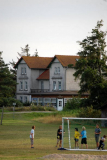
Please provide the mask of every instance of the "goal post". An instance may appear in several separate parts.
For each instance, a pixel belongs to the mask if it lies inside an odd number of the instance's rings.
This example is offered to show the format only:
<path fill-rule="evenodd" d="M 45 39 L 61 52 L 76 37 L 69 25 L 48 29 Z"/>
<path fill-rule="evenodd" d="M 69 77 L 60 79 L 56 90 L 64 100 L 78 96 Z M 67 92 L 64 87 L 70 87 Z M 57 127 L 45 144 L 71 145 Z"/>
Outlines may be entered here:
<path fill-rule="evenodd" d="M 104 135 L 106 135 L 107 137 L 107 118 L 84 118 L 68 117 L 62 117 L 62 148 L 64 148 L 68 150 L 76 150 L 75 145 L 74 137 L 75 129 L 76 128 L 78 128 L 79 133 L 81 133 L 83 125 L 84 126 L 86 127 L 87 136 L 87 140 L 88 148 L 87 150 L 92 150 L 94 151 L 96 147 L 95 136 L 95 132 L 96 124 L 99 124 L 99 128 L 101 129 L 101 133 L 100 138 Z M 105 145 L 105 150 L 103 151 L 107 151 L 107 138 L 104 143 Z M 79 139 L 79 150 L 81 150 L 81 136 Z M 83 149 L 86 150 L 86 147 L 84 143 L 83 145 Z"/>

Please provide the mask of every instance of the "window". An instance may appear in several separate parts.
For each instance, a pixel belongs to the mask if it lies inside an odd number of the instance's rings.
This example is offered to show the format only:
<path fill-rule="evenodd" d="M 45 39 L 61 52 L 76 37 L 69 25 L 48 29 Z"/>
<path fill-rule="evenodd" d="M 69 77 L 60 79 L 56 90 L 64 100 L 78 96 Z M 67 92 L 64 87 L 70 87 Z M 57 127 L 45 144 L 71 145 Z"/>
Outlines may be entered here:
<path fill-rule="evenodd" d="M 20 96 L 20 101 L 23 102 L 23 98 L 24 97 Z"/>
<path fill-rule="evenodd" d="M 28 84 L 26 80 L 25 83 L 25 90 L 28 90 Z"/>
<path fill-rule="evenodd" d="M 54 74 L 57 74 L 57 67 L 55 67 L 55 71 Z"/>
<path fill-rule="evenodd" d="M 23 90 L 23 81 L 20 81 L 20 90 Z"/>
<path fill-rule="evenodd" d="M 60 67 L 58 67 L 57 72 L 59 75 L 60 73 Z"/>
<path fill-rule="evenodd" d="M 27 102 L 27 96 L 24 97 L 24 102 Z"/>
<path fill-rule="evenodd" d="M 56 81 L 53 81 L 53 90 L 56 90 Z"/>
<path fill-rule="evenodd" d="M 60 67 L 55 67 L 55 71 L 54 74 L 60 74 Z"/>
<path fill-rule="evenodd" d="M 58 84 L 58 89 L 61 90 L 61 81 L 59 81 Z"/>
<path fill-rule="evenodd" d="M 41 88 L 43 91 L 44 87 L 44 83 L 45 82 L 41 81 Z"/>
<path fill-rule="evenodd" d="M 51 101 L 51 99 L 49 98 L 45 98 L 45 103 L 50 103 Z"/>
<path fill-rule="evenodd" d="M 59 101 L 59 107 L 62 107 L 62 101 Z"/>
<path fill-rule="evenodd" d="M 26 69 L 27 68 L 23 67 L 21 69 L 21 74 L 26 74 Z"/>

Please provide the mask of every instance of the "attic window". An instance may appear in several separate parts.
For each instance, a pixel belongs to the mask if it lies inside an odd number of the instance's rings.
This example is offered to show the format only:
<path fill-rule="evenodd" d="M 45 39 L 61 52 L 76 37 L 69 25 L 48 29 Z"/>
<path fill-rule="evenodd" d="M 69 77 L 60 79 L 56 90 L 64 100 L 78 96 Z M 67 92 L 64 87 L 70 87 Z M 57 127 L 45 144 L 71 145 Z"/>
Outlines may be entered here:
<path fill-rule="evenodd" d="M 54 74 L 60 74 L 60 67 L 55 67 L 55 71 Z"/>
<path fill-rule="evenodd" d="M 26 74 L 26 69 L 27 68 L 23 67 L 21 69 L 21 74 Z"/>

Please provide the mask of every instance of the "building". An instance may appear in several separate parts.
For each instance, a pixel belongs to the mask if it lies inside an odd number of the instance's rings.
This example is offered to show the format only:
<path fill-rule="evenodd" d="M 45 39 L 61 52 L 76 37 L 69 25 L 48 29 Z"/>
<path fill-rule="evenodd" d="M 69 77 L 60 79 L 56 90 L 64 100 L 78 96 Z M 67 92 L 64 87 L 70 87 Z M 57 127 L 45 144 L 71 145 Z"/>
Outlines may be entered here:
<path fill-rule="evenodd" d="M 58 110 L 63 110 L 63 108 L 67 102 L 67 100 L 72 98 L 73 97 L 78 96 L 79 86 L 79 80 L 75 81 L 73 74 L 75 72 L 74 67 L 69 68 L 68 65 L 75 66 L 76 61 L 79 59 L 79 56 L 71 56 L 59 55 L 55 55 L 55 56 L 51 58 L 47 57 L 33 57 L 25 56 L 21 57 L 19 61 L 16 63 L 15 68 L 17 68 L 17 88 L 16 95 L 17 99 L 18 99 L 23 102 L 34 102 L 38 104 L 45 105 L 49 104 L 49 105 L 54 107 Z M 88 95 L 89 94 L 85 94 L 81 96 L 83 97 L 87 97 Z"/>

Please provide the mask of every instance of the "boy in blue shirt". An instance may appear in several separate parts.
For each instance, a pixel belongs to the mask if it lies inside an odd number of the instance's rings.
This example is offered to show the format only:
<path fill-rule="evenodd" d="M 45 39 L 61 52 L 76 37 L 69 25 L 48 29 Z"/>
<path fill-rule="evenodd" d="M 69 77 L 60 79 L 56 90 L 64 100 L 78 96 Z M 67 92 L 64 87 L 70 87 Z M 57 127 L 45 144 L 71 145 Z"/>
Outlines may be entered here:
<path fill-rule="evenodd" d="M 81 141 L 81 150 L 83 148 L 83 144 L 86 144 L 86 148 L 88 149 L 87 140 L 87 133 L 85 127 L 83 125 L 81 135 L 82 138 Z"/>

